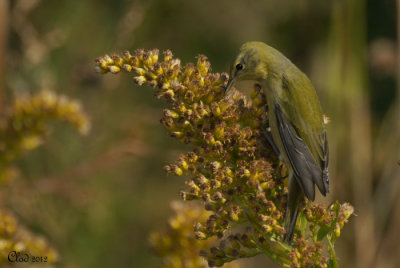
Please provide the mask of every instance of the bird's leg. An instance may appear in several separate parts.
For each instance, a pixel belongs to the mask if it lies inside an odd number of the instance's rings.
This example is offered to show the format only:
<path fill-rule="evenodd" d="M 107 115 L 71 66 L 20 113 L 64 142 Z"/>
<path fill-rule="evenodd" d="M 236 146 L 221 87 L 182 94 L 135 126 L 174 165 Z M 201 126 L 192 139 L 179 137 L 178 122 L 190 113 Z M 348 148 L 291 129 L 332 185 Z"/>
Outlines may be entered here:
<path fill-rule="evenodd" d="M 279 166 L 279 175 L 280 175 L 282 180 L 288 177 L 288 173 L 285 174 L 287 175 L 282 175 L 282 172 L 284 165 L 281 161 L 281 164 Z"/>

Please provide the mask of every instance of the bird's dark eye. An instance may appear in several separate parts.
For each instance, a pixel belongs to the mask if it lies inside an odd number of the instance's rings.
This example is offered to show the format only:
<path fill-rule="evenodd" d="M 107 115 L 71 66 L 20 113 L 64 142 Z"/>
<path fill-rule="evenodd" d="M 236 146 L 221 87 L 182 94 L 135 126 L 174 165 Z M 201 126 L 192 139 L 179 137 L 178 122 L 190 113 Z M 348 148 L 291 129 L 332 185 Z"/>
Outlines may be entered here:
<path fill-rule="evenodd" d="M 239 64 L 236 65 L 236 70 L 240 71 L 241 70 L 243 69 L 243 65 L 239 63 Z"/>

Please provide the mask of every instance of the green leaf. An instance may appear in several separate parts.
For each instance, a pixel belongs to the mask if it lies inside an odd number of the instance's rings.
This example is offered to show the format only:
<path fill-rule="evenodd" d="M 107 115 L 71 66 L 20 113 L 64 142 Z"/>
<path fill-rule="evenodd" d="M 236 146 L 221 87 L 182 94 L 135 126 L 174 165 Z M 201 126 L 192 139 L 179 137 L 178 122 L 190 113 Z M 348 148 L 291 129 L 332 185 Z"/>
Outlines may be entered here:
<path fill-rule="evenodd" d="M 331 258 L 328 263 L 328 268 L 334 268 L 335 266 L 334 262 Z"/>
<path fill-rule="evenodd" d="M 305 213 L 300 213 L 299 216 L 299 225 L 302 237 L 305 237 L 305 233 L 307 225 L 307 220 L 304 214 Z"/>
<path fill-rule="evenodd" d="M 334 226 L 336 225 L 333 224 L 329 226 L 323 226 L 319 228 L 317 236 L 317 240 L 320 241 L 324 239 L 328 233 L 334 230 Z"/>

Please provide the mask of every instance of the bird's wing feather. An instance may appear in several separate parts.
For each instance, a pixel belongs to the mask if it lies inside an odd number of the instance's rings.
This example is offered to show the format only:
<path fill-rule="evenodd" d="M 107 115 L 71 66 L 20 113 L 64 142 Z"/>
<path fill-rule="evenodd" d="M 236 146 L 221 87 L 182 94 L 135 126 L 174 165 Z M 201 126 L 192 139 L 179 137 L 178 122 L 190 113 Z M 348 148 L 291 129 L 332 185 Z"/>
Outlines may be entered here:
<path fill-rule="evenodd" d="M 317 186 L 323 195 L 330 191 L 323 179 L 328 176 L 324 176 L 325 172 L 325 159 L 319 159 L 317 161 L 306 144 L 300 136 L 295 128 L 285 117 L 285 115 L 278 103 L 275 103 L 275 114 L 279 132 L 285 151 L 292 165 L 295 176 L 309 200 L 315 200 L 315 195 L 314 184 L 317 184 Z M 327 147 L 326 137 L 323 137 L 325 141 L 323 147 Z M 322 155 L 326 155 L 325 149 L 322 149 Z M 320 144 L 320 141 L 316 141 L 315 144 Z M 326 135 L 325 133 L 321 135 Z"/>

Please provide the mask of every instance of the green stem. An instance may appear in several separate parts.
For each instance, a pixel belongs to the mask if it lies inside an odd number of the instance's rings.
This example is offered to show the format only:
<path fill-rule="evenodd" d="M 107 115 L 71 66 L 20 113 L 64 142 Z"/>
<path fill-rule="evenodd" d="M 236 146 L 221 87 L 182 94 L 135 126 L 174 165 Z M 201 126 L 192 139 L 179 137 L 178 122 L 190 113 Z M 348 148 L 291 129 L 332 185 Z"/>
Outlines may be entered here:
<path fill-rule="evenodd" d="M 338 264 L 334 248 L 334 246 L 331 241 L 330 236 L 327 236 L 328 246 L 328 250 L 330 254 L 332 263 L 333 264 L 333 268 L 338 268 Z"/>

